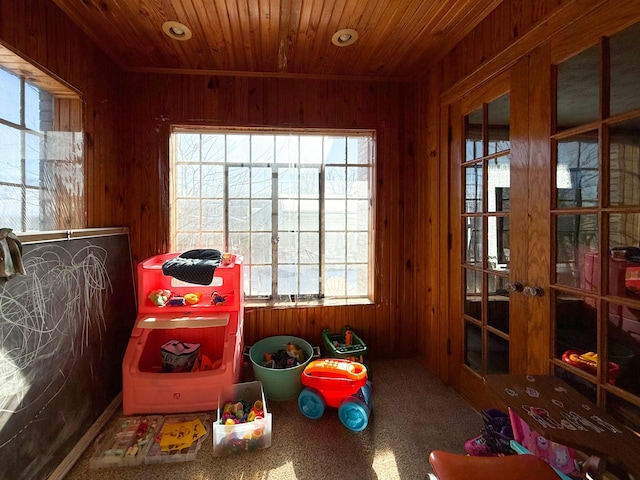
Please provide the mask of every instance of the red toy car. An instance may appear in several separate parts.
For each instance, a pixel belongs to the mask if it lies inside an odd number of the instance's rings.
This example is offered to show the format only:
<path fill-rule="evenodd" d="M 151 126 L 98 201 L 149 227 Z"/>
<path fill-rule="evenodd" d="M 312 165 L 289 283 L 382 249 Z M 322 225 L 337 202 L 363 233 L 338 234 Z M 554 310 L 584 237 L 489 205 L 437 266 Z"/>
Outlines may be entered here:
<path fill-rule="evenodd" d="M 367 376 L 367 369 L 362 363 L 341 359 L 321 359 L 312 361 L 304 370 L 301 377 L 302 382 L 305 387 L 300 394 L 298 400 L 298 405 L 302 413 L 309 418 L 318 419 L 323 415 L 326 405 L 338 408 L 338 414 L 341 421 L 346 427 L 353 431 L 362 431 L 367 427 L 371 408 L 371 398 L 372 388 Z"/>

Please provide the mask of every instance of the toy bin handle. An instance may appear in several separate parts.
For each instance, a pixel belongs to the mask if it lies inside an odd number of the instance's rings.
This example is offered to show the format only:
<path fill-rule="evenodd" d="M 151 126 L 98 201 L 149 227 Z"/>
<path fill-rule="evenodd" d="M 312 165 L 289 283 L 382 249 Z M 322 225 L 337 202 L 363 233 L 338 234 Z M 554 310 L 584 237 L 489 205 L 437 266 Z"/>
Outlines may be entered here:
<path fill-rule="evenodd" d="M 312 358 L 319 358 L 321 355 L 321 351 L 319 346 L 314 346 L 313 348 L 312 346 L 313 353 Z"/>
<path fill-rule="evenodd" d="M 323 360 L 316 360 L 311 362 L 304 371 L 304 374 L 314 376 L 315 373 L 320 377 L 327 375 L 331 376 L 335 375 L 347 380 L 359 380 L 367 378 L 367 368 L 362 364 L 345 360 L 337 359 L 325 359 Z"/>

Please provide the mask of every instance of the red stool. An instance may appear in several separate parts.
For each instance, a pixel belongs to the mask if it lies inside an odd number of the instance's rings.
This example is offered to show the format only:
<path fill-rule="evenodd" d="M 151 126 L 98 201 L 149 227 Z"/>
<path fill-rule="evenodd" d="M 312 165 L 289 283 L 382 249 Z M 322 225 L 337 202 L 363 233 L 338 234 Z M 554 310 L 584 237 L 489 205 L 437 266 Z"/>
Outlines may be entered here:
<path fill-rule="evenodd" d="M 429 455 L 429 461 L 438 480 L 558 480 L 559 476 L 555 472 L 544 460 L 533 455 L 514 455 L 495 457 L 470 456 L 435 450 Z"/>

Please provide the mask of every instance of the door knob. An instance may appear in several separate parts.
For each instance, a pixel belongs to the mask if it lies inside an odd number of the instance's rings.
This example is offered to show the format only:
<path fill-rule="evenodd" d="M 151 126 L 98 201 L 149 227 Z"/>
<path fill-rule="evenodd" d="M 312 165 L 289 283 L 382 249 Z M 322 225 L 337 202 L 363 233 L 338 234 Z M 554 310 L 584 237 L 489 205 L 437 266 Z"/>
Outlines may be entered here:
<path fill-rule="evenodd" d="M 510 292 L 522 292 L 523 290 L 523 285 L 519 282 L 515 282 L 513 283 L 508 283 L 505 285 L 505 289 Z"/>
<path fill-rule="evenodd" d="M 538 296 L 542 296 L 544 295 L 544 291 L 542 287 L 538 286 L 533 287 L 529 286 L 525 286 L 523 290 L 523 293 L 528 296 L 533 297 Z"/>

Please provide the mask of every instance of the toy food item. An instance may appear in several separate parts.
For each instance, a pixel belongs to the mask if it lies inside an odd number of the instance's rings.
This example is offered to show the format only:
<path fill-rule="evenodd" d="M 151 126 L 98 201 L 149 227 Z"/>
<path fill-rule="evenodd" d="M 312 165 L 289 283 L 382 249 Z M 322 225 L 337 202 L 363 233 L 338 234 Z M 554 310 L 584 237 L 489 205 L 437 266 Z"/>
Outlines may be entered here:
<path fill-rule="evenodd" d="M 197 292 L 195 293 L 189 293 L 184 295 L 184 299 L 188 305 L 193 305 L 199 302 L 201 298 L 202 294 L 203 293 Z"/>
<path fill-rule="evenodd" d="M 149 300 L 153 303 L 158 306 L 163 306 L 167 304 L 172 295 L 171 291 L 164 289 L 158 289 L 150 292 L 148 296 Z"/>

